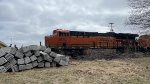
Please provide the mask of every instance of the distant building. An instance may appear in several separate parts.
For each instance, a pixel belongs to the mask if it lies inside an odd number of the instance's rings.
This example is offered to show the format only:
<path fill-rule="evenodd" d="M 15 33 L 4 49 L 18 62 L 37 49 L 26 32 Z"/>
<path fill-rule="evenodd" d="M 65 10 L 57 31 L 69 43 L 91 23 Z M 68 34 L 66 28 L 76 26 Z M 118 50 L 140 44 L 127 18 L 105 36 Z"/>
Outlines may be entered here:
<path fill-rule="evenodd" d="M 4 42 L 0 41 L 0 48 L 8 46 L 4 43 Z"/>

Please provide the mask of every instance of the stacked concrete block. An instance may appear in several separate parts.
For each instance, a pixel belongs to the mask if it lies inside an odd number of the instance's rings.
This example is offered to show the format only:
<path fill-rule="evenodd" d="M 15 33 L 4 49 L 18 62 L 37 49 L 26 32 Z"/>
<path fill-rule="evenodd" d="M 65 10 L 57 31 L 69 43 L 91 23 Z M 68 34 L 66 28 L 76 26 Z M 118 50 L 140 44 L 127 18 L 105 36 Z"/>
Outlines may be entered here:
<path fill-rule="evenodd" d="M 27 70 L 28 70 L 33 68 L 32 63 L 28 63 L 30 64 L 26 64 L 26 66 L 25 66 Z"/>
<path fill-rule="evenodd" d="M 43 61 L 43 59 L 40 55 L 37 59 L 38 63 L 39 62 Z"/>
<path fill-rule="evenodd" d="M 29 51 L 25 53 L 25 56 L 28 57 L 32 55 L 31 51 Z"/>
<path fill-rule="evenodd" d="M 2 55 L 9 54 L 7 53 L 15 55 L 17 49 L 15 48 L 9 47 L 5 47 L 0 50 L 1 51 L 3 52 L 0 52 Z"/>
<path fill-rule="evenodd" d="M 64 57 L 60 60 L 59 64 L 63 66 L 65 66 L 69 64 L 69 57 Z"/>
<path fill-rule="evenodd" d="M 21 65 L 17 66 L 19 67 L 19 71 L 26 70 L 26 65 L 24 64 L 25 65 Z"/>
<path fill-rule="evenodd" d="M 50 52 L 51 54 L 51 48 L 47 48 L 44 52 L 49 54 Z"/>
<path fill-rule="evenodd" d="M 0 72 L 7 72 L 7 70 L 4 66 L 0 66 Z"/>
<path fill-rule="evenodd" d="M 35 67 L 39 66 L 38 65 L 38 63 L 39 62 L 36 61 L 32 62 L 32 66 Z"/>
<path fill-rule="evenodd" d="M 7 61 L 8 61 L 14 58 L 15 57 L 11 54 L 7 54 L 4 56 Z"/>
<path fill-rule="evenodd" d="M 46 46 L 40 46 L 39 49 L 41 51 L 45 51 L 47 49 Z"/>
<path fill-rule="evenodd" d="M 12 48 L 10 47 L 5 47 L 1 49 L 6 53 L 10 53 Z"/>
<path fill-rule="evenodd" d="M 59 54 L 58 53 L 54 59 L 55 62 L 59 63 L 61 59 L 63 59 L 64 56 Z"/>
<path fill-rule="evenodd" d="M 11 48 L 10 53 L 9 51 L 10 54 L 15 55 L 17 51 L 17 49 L 15 48 Z"/>
<path fill-rule="evenodd" d="M 17 50 L 16 48 L 8 47 L 3 47 L 5 48 L 1 48 L 0 51 L 0 57 L 5 55 L 9 53 L 10 54 L 15 55 Z"/>
<path fill-rule="evenodd" d="M 30 57 L 31 61 L 36 61 L 37 59 L 38 58 L 34 55 L 33 55 Z"/>
<path fill-rule="evenodd" d="M 39 68 L 43 68 L 44 66 L 44 62 L 39 62 L 38 65 Z"/>
<path fill-rule="evenodd" d="M 24 53 L 30 51 L 30 47 L 28 46 L 20 48 L 22 49 L 22 53 L 23 51 Z"/>
<path fill-rule="evenodd" d="M 47 54 L 43 56 L 44 60 L 50 62 L 52 62 L 52 57 L 51 57 Z"/>
<path fill-rule="evenodd" d="M 24 60 L 25 60 L 25 64 L 27 64 L 31 62 L 31 61 L 30 57 L 25 57 Z"/>
<path fill-rule="evenodd" d="M 10 71 L 15 72 L 27 70 L 29 70 L 33 68 L 42 68 L 46 67 L 47 68 L 52 67 L 56 67 L 57 65 L 61 66 L 65 66 L 68 65 L 69 59 L 69 57 L 67 57 L 64 55 L 58 54 L 52 51 L 51 52 L 51 48 L 48 48 L 44 46 L 30 45 L 31 46 L 20 47 L 22 48 L 18 49 L 10 47 L 1 48 L 0 51 L 0 72 L 6 72 Z"/>
<path fill-rule="evenodd" d="M 14 58 L 10 60 L 9 63 L 13 65 L 15 65 L 17 62 Z"/>
<path fill-rule="evenodd" d="M 4 56 L 4 55 L 7 53 L 3 51 L 3 49 L 0 49 L 0 57 Z"/>
<path fill-rule="evenodd" d="M 8 61 L 3 57 L 1 57 L 0 60 L 0 65 L 2 65 Z"/>
<path fill-rule="evenodd" d="M 57 53 L 53 52 L 52 53 L 51 51 L 50 56 L 55 58 L 57 55 Z"/>
<path fill-rule="evenodd" d="M 45 67 L 47 68 L 51 67 L 51 63 L 49 62 L 45 62 Z"/>
<path fill-rule="evenodd" d="M 34 51 L 34 55 L 37 57 L 41 56 L 40 55 L 40 51 Z"/>
<path fill-rule="evenodd" d="M 19 70 L 18 66 L 16 65 L 14 65 L 11 67 L 13 73 L 14 72 L 18 72 Z"/>
<path fill-rule="evenodd" d="M 22 57 L 21 59 L 17 59 L 17 63 L 18 65 L 25 64 L 25 61 Z"/>
<path fill-rule="evenodd" d="M 59 64 L 63 66 L 68 65 L 68 62 L 64 61 L 65 60 L 60 60 Z"/>
<path fill-rule="evenodd" d="M 35 51 L 40 49 L 40 47 L 36 45 L 31 45 L 30 44 L 29 49 Z"/>
<path fill-rule="evenodd" d="M 51 62 L 51 67 L 56 67 L 57 63 L 55 62 Z"/>
<path fill-rule="evenodd" d="M 15 55 L 15 57 L 19 58 L 23 58 L 24 56 L 24 54 L 18 50 Z"/>
<path fill-rule="evenodd" d="M 12 59 L 8 62 L 3 65 L 6 69 L 7 70 L 8 70 L 14 65 L 18 62 L 13 58 L 14 59 Z"/>

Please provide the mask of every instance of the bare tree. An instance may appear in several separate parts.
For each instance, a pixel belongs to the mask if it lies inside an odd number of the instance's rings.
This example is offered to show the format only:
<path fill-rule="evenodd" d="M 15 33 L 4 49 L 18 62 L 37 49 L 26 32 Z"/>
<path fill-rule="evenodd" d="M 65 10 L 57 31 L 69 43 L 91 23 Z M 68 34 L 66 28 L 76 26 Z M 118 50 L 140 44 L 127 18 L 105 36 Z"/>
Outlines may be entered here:
<path fill-rule="evenodd" d="M 129 4 L 132 10 L 130 15 L 128 19 L 129 19 L 127 23 L 127 24 L 132 25 L 138 26 L 139 27 L 145 30 L 150 30 L 150 0 L 128 0 L 129 2 Z"/>

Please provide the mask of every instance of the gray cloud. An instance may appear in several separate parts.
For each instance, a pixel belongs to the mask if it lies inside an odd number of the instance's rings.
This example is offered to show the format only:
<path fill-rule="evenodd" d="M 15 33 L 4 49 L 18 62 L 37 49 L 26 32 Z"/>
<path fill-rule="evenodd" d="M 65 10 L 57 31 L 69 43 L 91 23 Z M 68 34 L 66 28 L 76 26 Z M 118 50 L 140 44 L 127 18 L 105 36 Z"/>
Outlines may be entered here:
<path fill-rule="evenodd" d="M 42 41 L 44 45 L 44 36 L 46 35 L 50 35 L 54 29 L 58 28 L 62 28 L 71 30 L 75 30 L 80 31 L 80 30 L 85 31 L 92 31 L 105 32 L 109 31 L 108 24 L 110 22 L 114 22 L 115 24 L 114 30 L 117 32 L 129 32 L 129 28 L 125 29 L 127 30 L 125 31 L 121 29 L 124 29 L 124 21 L 127 16 L 129 11 L 126 0 L 74 0 L 0 0 L 0 32 L 1 34 L 0 39 L 8 44 L 10 44 L 11 40 L 10 41 L 11 37 L 13 42 L 14 43 L 20 46 L 20 45 L 37 44 L 41 41 Z"/>

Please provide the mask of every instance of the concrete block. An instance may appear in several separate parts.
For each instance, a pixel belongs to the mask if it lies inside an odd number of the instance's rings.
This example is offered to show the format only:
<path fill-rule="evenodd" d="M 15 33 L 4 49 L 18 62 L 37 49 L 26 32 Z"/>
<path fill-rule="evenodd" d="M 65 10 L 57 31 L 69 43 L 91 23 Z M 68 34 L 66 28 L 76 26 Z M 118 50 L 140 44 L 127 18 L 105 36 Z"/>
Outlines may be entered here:
<path fill-rule="evenodd" d="M 52 58 L 47 54 L 43 56 L 44 60 L 51 62 L 52 62 Z"/>
<path fill-rule="evenodd" d="M 64 61 L 65 60 L 60 60 L 59 65 L 65 66 L 68 65 L 68 62 Z"/>
<path fill-rule="evenodd" d="M 30 57 L 25 57 L 24 60 L 25 60 L 25 64 L 27 64 L 31 62 L 31 61 Z"/>
<path fill-rule="evenodd" d="M 28 70 L 33 68 L 32 63 L 28 63 L 30 64 L 26 64 L 26 66 L 25 66 L 27 70 Z"/>
<path fill-rule="evenodd" d="M 60 65 L 65 66 L 69 64 L 69 57 L 62 56 L 61 58 L 56 57 L 55 61 Z M 57 61 L 60 60 L 59 62 Z"/>
<path fill-rule="evenodd" d="M 5 57 L 6 60 L 8 61 L 14 58 L 15 57 L 11 54 L 6 54 Z"/>
<path fill-rule="evenodd" d="M 17 63 L 17 62 L 14 58 L 9 61 L 12 65 L 18 64 Z"/>
<path fill-rule="evenodd" d="M 39 55 L 40 57 L 40 51 L 36 51 L 35 50 L 34 55 L 38 57 Z"/>
<path fill-rule="evenodd" d="M 26 65 L 19 65 L 19 71 L 25 70 L 26 69 Z"/>
<path fill-rule="evenodd" d="M 47 55 L 47 53 L 40 51 L 40 53 L 42 56 Z"/>
<path fill-rule="evenodd" d="M 9 47 L 4 47 L 0 49 L 2 50 L 0 51 L 6 52 L 4 53 L 9 53 L 14 55 L 15 54 L 17 50 L 15 48 Z"/>
<path fill-rule="evenodd" d="M 39 62 L 43 61 L 43 59 L 40 55 L 37 59 L 38 63 Z"/>
<path fill-rule="evenodd" d="M 5 47 L 1 48 L 5 53 L 10 53 L 11 49 L 11 47 Z"/>
<path fill-rule="evenodd" d="M 56 57 L 65 57 L 65 55 L 60 54 L 56 54 Z"/>
<path fill-rule="evenodd" d="M 55 58 L 57 55 L 57 53 L 53 52 L 52 53 L 51 51 L 50 56 Z"/>
<path fill-rule="evenodd" d="M 24 46 L 26 47 L 22 47 L 22 50 L 24 53 L 30 51 L 30 47 L 28 46 Z"/>
<path fill-rule="evenodd" d="M 62 59 L 66 56 L 58 54 L 57 54 L 55 58 L 54 59 L 55 62 L 59 63 L 61 59 Z"/>
<path fill-rule="evenodd" d="M 39 64 L 38 62 L 38 67 L 41 68 L 45 67 L 44 66 L 44 62 L 40 62 Z"/>
<path fill-rule="evenodd" d="M 4 52 L 1 48 L 0 51 L 0 57 L 4 56 L 6 53 L 7 52 Z"/>
<path fill-rule="evenodd" d="M 14 72 L 18 72 L 19 70 L 18 66 L 16 65 L 14 65 L 11 67 L 13 73 Z"/>
<path fill-rule="evenodd" d="M 60 59 L 67 62 L 69 62 L 69 57 L 67 55 L 65 58 L 65 56 Z"/>
<path fill-rule="evenodd" d="M 39 47 L 36 45 L 30 45 L 29 48 L 30 46 L 30 50 L 39 50 Z"/>
<path fill-rule="evenodd" d="M 8 70 L 14 65 L 8 62 L 7 63 L 3 65 L 6 69 L 7 70 Z"/>
<path fill-rule="evenodd" d="M 70 57 L 66 56 L 68 57 L 64 57 L 66 58 L 65 61 L 69 63 Z"/>
<path fill-rule="evenodd" d="M 7 72 L 7 70 L 4 66 L 0 66 L 0 72 L 2 73 L 3 72 Z"/>
<path fill-rule="evenodd" d="M 45 51 L 46 50 L 46 46 L 40 46 L 40 51 Z"/>
<path fill-rule="evenodd" d="M 29 51 L 25 53 L 25 56 L 28 57 L 32 55 L 31 51 Z"/>
<path fill-rule="evenodd" d="M 56 65 L 57 63 L 55 62 L 51 62 L 51 67 L 56 67 Z"/>
<path fill-rule="evenodd" d="M 25 64 L 25 62 L 23 58 L 17 60 L 17 64 Z"/>
<path fill-rule="evenodd" d="M 33 54 L 30 58 L 32 62 L 33 61 L 37 60 L 37 57 L 34 55 Z"/>
<path fill-rule="evenodd" d="M 49 54 L 50 52 L 51 54 L 51 48 L 47 48 L 44 52 Z"/>
<path fill-rule="evenodd" d="M 47 53 L 40 51 L 40 53 L 44 60 L 51 62 L 52 60 L 52 59 Z"/>
<path fill-rule="evenodd" d="M 3 57 L 1 57 L 0 60 L 0 65 L 2 65 L 8 61 Z"/>
<path fill-rule="evenodd" d="M 37 61 L 33 61 L 35 62 L 32 62 L 32 66 L 34 67 L 38 66 L 38 62 Z"/>
<path fill-rule="evenodd" d="M 61 58 L 60 57 L 56 57 L 55 59 L 54 57 L 54 61 L 58 63 L 60 62 Z"/>
<path fill-rule="evenodd" d="M 15 59 L 11 59 L 11 60 L 3 65 L 6 69 L 7 70 L 9 70 L 13 65 L 17 65 L 15 64 L 17 63 Z"/>
<path fill-rule="evenodd" d="M 16 48 L 12 48 L 11 46 L 11 49 L 9 53 L 13 55 L 15 55 L 17 51 L 17 49 Z"/>
<path fill-rule="evenodd" d="M 45 67 L 48 68 L 51 66 L 50 62 L 45 62 Z"/>
<path fill-rule="evenodd" d="M 51 58 L 45 61 L 52 62 L 53 61 Z"/>
<path fill-rule="evenodd" d="M 11 63 L 13 65 L 17 64 L 17 62 L 14 58 L 10 60 L 9 63 Z"/>
<path fill-rule="evenodd" d="M 24 54 L 19 51 L 17 51 L 15 55 L 15 57 L 19 58 L 23 58 L 24 56 Z"/>

